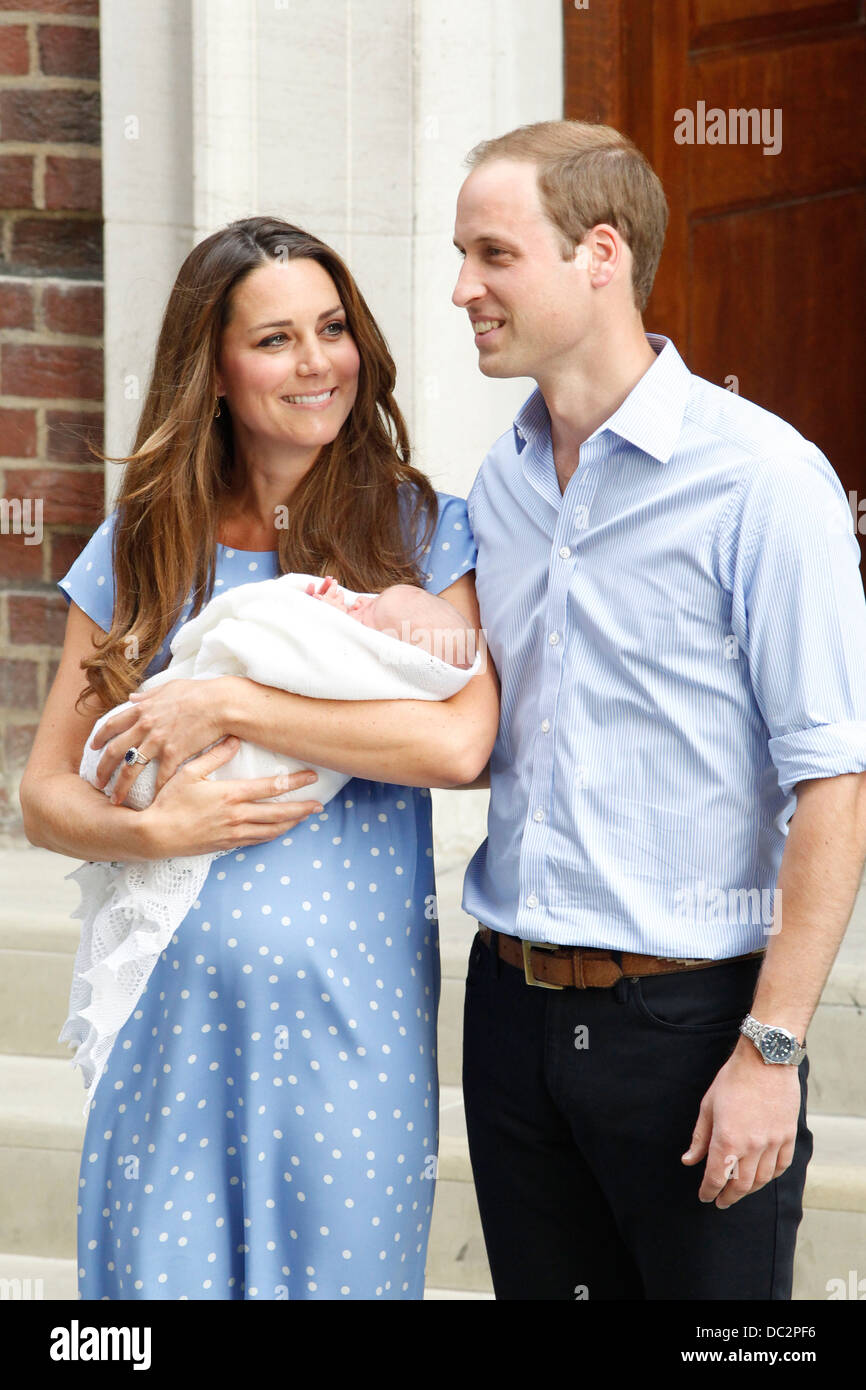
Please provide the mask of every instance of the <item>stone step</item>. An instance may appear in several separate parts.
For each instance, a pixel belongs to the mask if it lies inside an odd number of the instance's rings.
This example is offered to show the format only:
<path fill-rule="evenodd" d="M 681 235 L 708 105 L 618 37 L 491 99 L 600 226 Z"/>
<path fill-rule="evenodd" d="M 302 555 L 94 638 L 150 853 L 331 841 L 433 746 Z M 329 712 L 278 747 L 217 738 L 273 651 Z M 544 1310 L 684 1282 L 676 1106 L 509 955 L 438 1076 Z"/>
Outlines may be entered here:
<path fill-rule="evenodd" d="M 0 1300 L 33 1301 L 77 1301 L 77 1273 L 75 1260 L 39 1258 L 27 1255 L 12 1255 L 0 1253 Z M 461 1290 L 449 1290 L 427 1287 L 424 1293 L 424 1301 L 453 1301 L 492 1300 L 492 1293 Z"/>
<path fill-rule="evenodd" d="M 7 1254 L 0 1252 L 0 1300 L 14 1300 L 18 1301 L 45 1300 L 77 1301 L 77 1273 L 75 1260 L 42 1258 L 23 1254 Z"/>
<path fill-rule="evenodd" d="M 463 1290 L 445 1290 L 428 1287 L 425 1288 L 424 1301 L 465 1301 L 476 1300 L 493 1301 L 494 1297 L 492 1291 L 486 1292 Z"/>
<path fill-rule="evenodd" d="M 70 915 L 78 904 L 79 886 L 65 877 L 80 861 L 28 846 L 22 849 L 0 849 L 0 1004 L 0 1053 L 69 1058 L 69 1048 L 56 1040 L 67 1014 L 72 964 L 78 941 L 79 921 Z M 810 1075 L 810 1109 L 820 1113 L 866 1115 L 866 891 L 862 889 L 849 928 L 809 1031 Z M 475 924 L 460 908 L 463 874 L 462 863 L 437 874 L 442 962 L 442 991 L 439 1020 L 440 1080 L 447 1085 L 461 1084 L 462 1019 L 465 972 Z"/>
<path fill-rule="evenodd" d="M 849 1271 L 862 1268 L 866 1237 L 866 1118 L 812 1114 L 809 1121 L 814 1137 L 814 1153 L 807 1172 L 803 1216 L 798 1239 L 793 1297 L 798 1299 L 827 1299 L 832 1280 L 849 1280 Z M 461 1092 L 457 1087 L 442 1087 L 438 1179 L 428 1254 L 427 1277 L 430 1285 L 488 1292 L 492 1287 L 472 1180 Z"/>
<path fill-rule="evenodd" d="M 69 1049 L 56 1038 L 66 1018 L 73 961 L 79 938 L 80 922 L 71 916 L 80 898 L 78 884 L 64 879 L 81 861 L 29 846 L 0 849 L 0 1052 L 52 1057 L 69 1057 Z"/>
<path fill-rule="evenodd" d="M 47 1058 L 20 1056 L 0 1056 L 0 1249 L 9 1254 L 65 1259 L 74 1257 L 78 1170 L 85 1126 L 82 1110 L 84 1095 L 82 1076 L 67 1063 Z"/>
<path fill-rule="evenodd" d="M 35 949 L 15 950 L 0 948 L 0 1053 L 33 1055 L 51 1058 L 65 1058 L 71 1055 L 69 1047 L 56 1039 L 67 1016 L 69 993 L 73 964 L 73 955 Z"/>
<path fill-rule="evenodd" d="M 0 1057 L 0 1250 L 18 1262 L 10 1277 L 42 1277 L 40 1261 L 47 1260 L 46 1274 L 63 1276 L 63 1262 L 74 1258 L 78 1166 L 84 1128 L 81 1079 L 68 1065 L 50 1058 Z M 808 1173 L 797 1261 L 795 1297 L 826 1298 L 829 1280 L 848 1279 L 850 1270 L 858 1270 L 866 1243 L 866 1119 L 815 1114 L 809 1119 L 815 1138 L 815 1154 Z M 454 1293 L 489 1293 L 491 1287 L 469 1160 L 460 1088 L 442 1087 L 438 1179 L 426 1274 L 431 1289 Z"/>
<path fill-rule="evenodd" d="M 65 877 L 80 862 L 29 846 L 0 849 L 0 1067 L 0 1251 L 0 1276 L 26 1281 L 9 1287 L 25 1291 L 27 1279 L 43 1279 L 43 1288 L 69 1289 L 74 1277 L 74 1239 L 77 1174 L 84 1129 L 82 1080 L 55 1037 L 66 1015 L 69 980 L 80 927 L 71 914 L 78 902 L 78 887 Z M 852 921 L 808 1037 L 812 1062 L 810 1120 L 817 1144 L 809 1173 L 798 1250 L 795 1297 L 826 1298 L 830 1279 L 847 1279 L 866 1243 L 866 1125 L 863 1089 L 866 1070 L 863 1015 L 866 1005 L 866 892 L 861 891 Z M 428 1298 L 489 1297 L 491 1287 L 470 1170 L 459 1083 L 463 980 L 475 924 L 461 912 L 462 864 L 438 874 L 444 991 L 440 1013 L 440 1073 L 443 1083 L 439 1177 L 428 1263 Z"/>

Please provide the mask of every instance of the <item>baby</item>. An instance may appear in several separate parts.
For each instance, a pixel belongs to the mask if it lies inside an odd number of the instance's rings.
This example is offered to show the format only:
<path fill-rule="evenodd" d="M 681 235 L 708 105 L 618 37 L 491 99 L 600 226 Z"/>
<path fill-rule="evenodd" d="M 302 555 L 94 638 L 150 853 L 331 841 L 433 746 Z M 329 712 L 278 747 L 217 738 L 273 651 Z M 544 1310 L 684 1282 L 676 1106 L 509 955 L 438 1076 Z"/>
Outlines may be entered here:
<path fill-rule="evenodd" d="M 208 603 L 171 641 L 173 657 L 163 671 L 141 683 L 142 692 L 175 678 L 205 678 L 222 674 L 245 674 L 260 683 L 326 699 L 409 698 L 443 699 L 457 692 L 483 665 L 483 654 L 476 649 L 476 631 L 450 602 L 410 584 L 394 584 L 378 594 L 358 594 L 341 588 L 331 575 L 322 580 L 305 575 L 285 575 L 275 580 L 238 586 Z M 257 777 L 302 767 L 306 764 L 282 758 L 244 739 L 234 757 L 208 775 L 215 781 Z M 272 800 L 330 799 L 349 777 L 318 767 L 318 782 L 276 795 Z M 154 798 L 158 766 L 156 758 L 144 765 L 129 790 L 123 805 L 143 810 Z M 113 715 L 132 707 L 128 701 L 99 717 L 84 750 L 79 774 L 94 785 L 102 750 L 92 748 L 92 737 Z M 110 797 L 124 763 L 119 764 L 101 790 Z M 320 604 L 353 621 L 343 629 L 344 617 L 317 615 Z M 355 623 L 376 633 L 361 640 Z"/>
<path fill-rule="evenodd" d="M 420 648 L 460 670 L 469 670 L 475 658 L 475 631 L 458 610 L 446 600 L 412 585 L 398 584 L 386 588 L 379 595 L 361 595 L 349 603 L 333 577 L 327 575 L 317 593 L 313 582 L 306 587 L 307 593 L 347 614 L 351 618 L 386 635 Z"/>

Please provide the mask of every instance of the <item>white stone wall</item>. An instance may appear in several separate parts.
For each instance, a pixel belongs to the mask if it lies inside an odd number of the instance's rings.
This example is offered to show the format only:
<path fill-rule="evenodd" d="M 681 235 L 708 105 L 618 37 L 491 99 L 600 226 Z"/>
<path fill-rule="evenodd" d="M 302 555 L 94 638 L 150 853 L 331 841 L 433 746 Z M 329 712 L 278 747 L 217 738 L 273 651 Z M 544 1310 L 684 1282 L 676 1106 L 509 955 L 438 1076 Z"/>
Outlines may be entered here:
<path fill-rule="evenodd" d="M 529 121 L 560 117 L 562 110 L 562 24 L 560 0 L 320 0 L 147 0 L 104 0 L 101 7 L 106 269 L 106 422 L 108 451 L 119 455 L 130 447 L 165 299 L 182 258 L 197 240 L 236 217 L 269 211 L 297 223 L 334 245 L 346 258 L 389 342 L 398 367 L 397 397 L 409 423 L 416 460 L 440 490 L 466 495 L 487 447 L 507 426 L 533 383 L 483 379 L 465 315 L 449 301 L 460 262 L 452 243 L 455 197 L 466 171 L 461 160 L 476 141 Z M 484 836 L 486 792 L 435 793 L 438 859 L 443 865 L 471 852 Z M 119 470 L 109 466 L 105 490 L 109 506 L 116 492 Z"/>
<path fill-rule="evenodd" d="M 130 450 L 165 301 L 178 268 L 193 243 L 193 143 L 191 89 L 191 25 L 187 4 L 176 0 L 152 0 L 146 7 L 129 0 L 103 0 L 100 10 L 104 238 L 105 254 L 105 339 L 106 451 L 117 456 Z M 105 499 L 110 506 L 119 481 L 119 467 L 107 466 Z"/>

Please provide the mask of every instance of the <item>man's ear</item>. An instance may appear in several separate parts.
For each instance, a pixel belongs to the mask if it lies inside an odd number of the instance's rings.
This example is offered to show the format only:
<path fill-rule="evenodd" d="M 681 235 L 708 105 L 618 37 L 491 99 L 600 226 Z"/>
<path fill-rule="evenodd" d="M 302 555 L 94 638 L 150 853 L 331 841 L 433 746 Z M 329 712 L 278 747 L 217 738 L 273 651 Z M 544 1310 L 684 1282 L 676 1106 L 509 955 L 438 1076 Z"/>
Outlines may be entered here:
<path fill-rule="evenodd" d="M 609 224 L 601 223 L 592 228 L 577 249 L 575 255 L 576 264 L 585 266 L 589 273 L 591 282 L 594 288 L 600 288 L 609 284 L 624 258 L 627 259 L 625 243 L 617 230 Z M 585 252 L 585 260 L 578 260 L 578 254 L 581 250 Z"/>

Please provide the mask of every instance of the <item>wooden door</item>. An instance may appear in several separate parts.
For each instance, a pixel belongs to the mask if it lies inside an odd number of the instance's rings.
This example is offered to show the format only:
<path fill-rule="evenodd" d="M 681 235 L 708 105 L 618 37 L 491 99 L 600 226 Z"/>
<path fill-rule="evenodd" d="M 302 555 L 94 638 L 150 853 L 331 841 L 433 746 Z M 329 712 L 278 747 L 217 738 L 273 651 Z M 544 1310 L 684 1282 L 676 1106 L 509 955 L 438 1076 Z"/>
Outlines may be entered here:
<path fill-rule="evenodd" d="M 625 131 L 647 155 L 664 184 L 672 214 L 654 291 L 643 320 L 648 329 L 670 335 L 692 371 L 761 404 L 789 421 L 825 452 L 849 495 L 862 549 L 866 555 L 866 397 L 863 326 L 866 321 L 866 17 L 862 0 L 588 0 L 586 6 L 565 0 L 566 118 L 600 120 Z M 731 114 L 740 111 L 764 112 L 764 129 Z"/>

